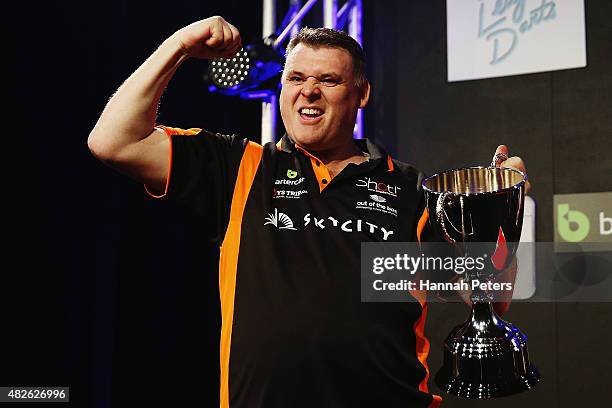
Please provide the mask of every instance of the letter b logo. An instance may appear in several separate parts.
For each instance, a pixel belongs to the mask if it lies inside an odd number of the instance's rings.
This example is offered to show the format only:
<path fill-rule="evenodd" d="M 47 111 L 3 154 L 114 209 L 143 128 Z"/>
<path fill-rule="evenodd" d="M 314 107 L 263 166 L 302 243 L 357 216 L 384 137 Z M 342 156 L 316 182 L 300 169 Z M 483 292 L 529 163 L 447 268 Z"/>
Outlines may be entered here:
<path fill-rule="evenodd" d="M 569 204 L 558 204 L 557 209 L 557 226 L 559 234 L 564 241 L 571 242 L 578 242 L 584 240 L 588 235 L 590 228 L 590 223 L 588 217 L 582 212 L 575 210 L 570 210 Z"/>

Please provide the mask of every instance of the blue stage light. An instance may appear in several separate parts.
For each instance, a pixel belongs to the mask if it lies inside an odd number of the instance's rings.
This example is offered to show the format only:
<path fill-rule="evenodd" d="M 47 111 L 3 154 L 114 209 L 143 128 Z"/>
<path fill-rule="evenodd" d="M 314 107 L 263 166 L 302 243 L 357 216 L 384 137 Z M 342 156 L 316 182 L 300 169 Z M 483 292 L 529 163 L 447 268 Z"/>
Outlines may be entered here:
<path fill-rule="evenodd" d="M 209 62 L 207 79 L 213 84 L 215 92 L 232 96 L 239 95 L 245 92 L 275 90 L 283 68 L 284 57 L 280 52 L 272 48 L 269 40 L 264 43 L 248 45 L 239 50 L 237 54 L 231 58 L 220 58 L 214 59 Z M 212 86 L 208 89 L 213 91 Z"/>

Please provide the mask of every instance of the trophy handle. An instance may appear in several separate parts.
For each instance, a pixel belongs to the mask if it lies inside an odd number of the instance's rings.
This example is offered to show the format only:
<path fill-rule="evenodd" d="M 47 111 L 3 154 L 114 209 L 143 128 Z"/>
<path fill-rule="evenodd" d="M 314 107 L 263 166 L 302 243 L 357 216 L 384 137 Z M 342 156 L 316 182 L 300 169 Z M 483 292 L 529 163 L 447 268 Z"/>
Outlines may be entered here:
<path fill-rule="evenodd" d="M 447 203 L 447 199 L 449 195 L 456 197 L 455 193 L 445 192 L 439 195 L 436 202 L 435 212 L 436 220 L 441 230 L 443 236 L 446 241 L 452 244 L 456 244 L 457 241 L 466 242 L 467 238 L 475 234 L 471 212 L 464 213 L 465 207 L 464 198 L 461 194 L 457 198 L 457 203 L 460 208 L 461 227 L 455 226 L 445 211 L 445 207 Z M 456 238 L 451 235 L 451 234 L 455 234 Z"/>
<path fill-rule="evenodd" d="M 446 225 L 446 221 L 447 217 L 444 209 L 445 203 L 449 193 L 444 192 L 438 196 L 436 204 L 436 220 L 441 229 L 444 239 L 448 242 L 452 244 L 456 243 L 456 241 L 448 232 Z"/>

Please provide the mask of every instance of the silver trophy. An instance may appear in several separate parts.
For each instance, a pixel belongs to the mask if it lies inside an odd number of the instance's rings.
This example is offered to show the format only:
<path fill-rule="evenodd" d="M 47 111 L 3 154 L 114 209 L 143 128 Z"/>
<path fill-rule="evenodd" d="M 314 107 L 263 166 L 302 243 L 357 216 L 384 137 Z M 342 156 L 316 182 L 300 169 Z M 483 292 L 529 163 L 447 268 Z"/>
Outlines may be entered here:
<path fill-rule="evenodd" d="M 492 279 L 511 264 L 518 247 L 522 225 L 526 176 L 519 171 L 510 168 L 496 167 L 469 167 L 443 172 L 423 180 L 422 185 L 424 189 L 431 228 L 448 242 L 456 253 L 466 257 L 474 245 L 489 255 L 484 269 L 477 272 L 466 273 L 465 279 L 476 279 L 482 282 Z M 540 376 L 536 367 L 530 363 L 527 346 L 527 338 L 512 324 L 503 320 L 497 315 L 492 306 L 493 295 L 485 290 L 472 290 L 472 308 L 470 316 L 464 323 L 454 328 L 444 342 L 444 363 L 434 380 L 445 392 L 462 397 L 479 399 L 500 397 L 530 389 L 538 383 Z"/>

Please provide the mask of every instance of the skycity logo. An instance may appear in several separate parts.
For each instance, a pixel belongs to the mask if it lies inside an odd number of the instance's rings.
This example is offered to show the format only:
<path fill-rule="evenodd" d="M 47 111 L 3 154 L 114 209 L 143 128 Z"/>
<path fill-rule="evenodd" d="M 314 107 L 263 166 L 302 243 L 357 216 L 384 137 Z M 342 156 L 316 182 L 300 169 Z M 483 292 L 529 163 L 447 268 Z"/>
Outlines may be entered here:
<path fill-rule="evenodd" d="M 357 180 L 356 187 L 364 187 L 368 189 L 368 191 L 374 192 L 382 194 L 386 194 L 397 198 L 398 191 L 402 188 L 395 186 L 389 185 L 379 181 L 375 181 L 368 177 Z"/>
<path fill-rule="evenodd" d="M 293 225 L 293 222 L 289 216 L 284 213 L 280 212 L 275 207 L 274 213 L 269 213 L 265 220 L 264 226 L 267 225 L 272 225 L 280 229 L 296 230 Z"/>
<path fill-rule="evenodd" d="M 310 226 L 324 231 L 327 227 L 339 229 L 345 233 L 364 232 L 379 236 L 383 241 L 387 241 L 390 236 L 394 234 L 394 230 L 387 230 L 385 227 L 377 225 L 361 219 L 340 220 L 331 216 L 319 218 L 308 213 L 303 218 L 303 223 L 304 227 Z M 279 229 L 298 230 L 294 226 L 293 220 L 287 214 L 280 212 L 275 208 L 273 213 L 269 213 L 265 219 L 264 226 L 271 225 Z"/>
<path fill-rule="evenodd" d="M 382 240 L 386 241 L 395 231 L 385 229 L 385 228 L 360 219 L 353 220 L 353 219 L 342 221 L 330 216 L 323 218 L 319 218 L 308 213 L 304 217 L 304 226 L 312 225 L 313 226 L 320 229 L 324 229 L 328 226 L 341 229 L 344 232 L 350 233 L 355 232 L 368 232 L 371 234 L 377 234 L 381 235 Z"/>

